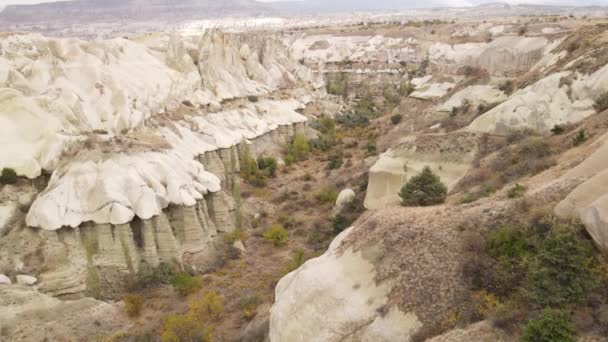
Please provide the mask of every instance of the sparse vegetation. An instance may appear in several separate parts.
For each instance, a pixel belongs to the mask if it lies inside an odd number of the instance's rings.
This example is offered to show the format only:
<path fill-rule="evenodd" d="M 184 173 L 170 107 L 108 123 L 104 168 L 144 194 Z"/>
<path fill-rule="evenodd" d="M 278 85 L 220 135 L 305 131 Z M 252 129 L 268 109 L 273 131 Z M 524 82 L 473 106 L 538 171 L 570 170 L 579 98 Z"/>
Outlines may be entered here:
<path fill-rule="evenodd" d="M 578 131 L 577 132 L 574 137 L 573 136 L 572 142 L 574 146 L 578 146 L 582 144 L 587 141 L 588 138 L 585 130 L 583 129 L 582 129 Z"/>
<path fill-rule="evenodd" d="M 193 313 L 190 312 L 185 314 L 170 314 L 165 317 L 163 324 L 163 329 L 161 333 L 161 340 L 164 342 L 188 342 L 192 341 L 213 342 L 213 327 L 209 325 L 205 325 L 203 321 Z"/>
<path fill-rule="evenodd" d="M 224 311 L 221 298 L 215 291 L 210 291 L 205 293 L 202 297 L 197 300 L 192 301 L 190 304 L 190 311 L 198 317 L 203 320 L 216 320 L 220 318 Z"/>
<path fill-rule="evenodd" d="M 559 135 L 564 133 L 565 129 L 562 125 L 554 125 L 554 126 L 551 130 L 551 132 L 555 135 Z"/>
<path fill-rule="evenodd" d="M 569 317 L 562 313 L 556 312 L 546 309 L 537 318 L 531 319 L 527 322 L 523 332 L 522 342 L 575 342 L 573 331 Z"/>
<path fill-rule="evenodd" d="M 511 95 L 515 89 L 515 85 L 513 81 L 509 80 L 508 80 L 499 84 L 498 89 L 503 92 L 507 95 Z"/>
<path fill-rule="evenodd" d="M 264 232 L 263 237 L 268 241 L 272 243 L 275 247 L 279 247 L 285 245 L 288 240 L 288 232 L 283 226 L 279 224 L 275 224 L 270 227 Z"/>
<path fill-rule="evenodd" d="M 158 286 L 162 284 L 170 284 L 174 277 L 174 273 L 172 267 L 167 263 L 162 263 L 157 267 L 152 267 L 146 264 L 141 265 L 137 274 L 133 278 L 128 286 L 130 290 L 135 291 L 150 287 Z"/>
<path fill-rule="evenodd" d="M 398 91 L 399 93 L 402 97 L 406 97 L 410 95 L 410 94 L 414 92 L 415 88 L 411 83 L 409 80 L 405 80 L 405 79 L 401 81 L 400 84 Z"/>
<path fill-rule="evenodd" d="M 17 181 L 17 174 L 15 170 L 11 168 L 3 168 L 1 173 L 0 176 L 0 184 L 15 184 Z"/>
<path fill-rule="evenodd" d="M 333 187 L 326 187 L 314 193 L 314 196 L 317 201 L 321 204 L 329 204 L 333 205 L 335 202 L 337 198 L 338 194 L 335 188 Z"/>
<path fill-rule="evenodd" d="M 527 189 L 523 186 L 517 183 L 518 184 L 516 184 L 508 190 L 507 194 L 508 198 L 518 198 L 522 197 L 525 193 Z"/>
<path fill-rule="evenodd" d="M 592 258 L 592 247 L 590 243 L 579 238 L 571 230 L 558 230 L 550 233 L 540 244 L 538 252 L 531 260 L 526 278 L 525 294 L 533 302 L 545 306 L 557 306 L 570 303 L 580 303 L 584 301 L 598 284 L 593 275 L 591 266 Z"/>
<path fill-rule="evenodd" d="M 523 220 L 519 217 L 513 217 L 511 223 L 492 230 L 487 234 L 465 268 L 465 274 L 471 281 L 474 297 L 480 316 L 491 319 L 496 326 L 513 331 L 519 329 L 526 321 L 521 341 L 574 341 L 574 331 L 571 327 L 570 319 L 559 311 L 587 305 L 591 297 L 601 295 L 605 289 L 598 286 L 604 277 L 602 272 L 597 272 L 597 266 L 603 263 L 603 259 L 594 249 L 589 237 L 582 233 L 583 228 L 578 224 L 567 221 L 561 221 L 552 215 L 550 210 L 531 210 Z M 549 308 L 538 315 L 538 309 Z"/>
<path fill-rule="evenodd" d="M 400 114 L 396 114 L 392 116 L 391 117 L 391 122 L 395 125 L 399 124 L 402 120 L 402 117 L 404 117 Z"/>
<path fill-rule="evenodd" d="M 264 172 L 265 176 L 272 177 L 272 178 L 276 177 L 277 163 L 276 159 L 272 157 L 266 156 L 259 156 L 257 159 L 257 165 L 258 169 Z"/>
<path fill-rule="evenodd" d="M 288 155 L 291 155 L 297 161 L 301 161 L 307 159 L 310 151 L 310 146 L 306 137 L 300 134 L 296 134 L 291 144 L 288 148 Z"/>
<path fill-rule="evenodd" d="M 341 167 L 343 164 L 343 158 L 341 154 L 336 153 L 329 156 L 328 163 L 328 168 L 331 170 L 337 169 Z"/>
<path fill-rule="evenodd" d="M 332 219 L 332 226 L 334 234 L 338 234 L 345 230 L 348 226 L 349 222 L 348 224 L 347 218 L 340 214 L 336 214 Z"/>
<path fill-rule="evenodd" d="M 348 98 L 348 75 L 343 72 L 332 75 L 326 79 L 326 89 L 328 94 L 340 96 L 344 98 Z"/>
<path fill-rule="evenodd" d="M 447 195 L 447 188 L 435 174 L 431 170 L 427 165 L 418 175 L 412 177 L 401 189 L 399 196 L 401 197 L 403 206 L 426 206 L 439 204 L 444 202 Z"/>
<path fill-rule="evenodd" d="M 173 288 L 179 295 L 183 296 L 187 296 L 196 292 L 200 290 L 202 285 L 200 277 L 193 276 L 185 272 L 180 272 L 175 275 L 172 281 Z"/>
<path fill-rule="evenodd" d="M 258 96 L 253 95 L 249 95 L 251 96 L 248 96 L 248 100 L 249 102 L 253 102 L 254 103 L 259 101 L 259 100 Z"/>
<path fill-rule="evenodd" d="M 595 99 L 594 108 L 598 113 L 608 109 L 608 92 L 603 92 Z"/>
<path fill-rule="evenodd" d="M 241 295 L 239 299 L 239 305 L 242 311 L 242 316 L 245 320 L 249 321 L 254 318 L 257 313 L 257 307 L 261 304 L 262 300 L 256 291 L 251 289 L 246 289 Z"/>
<path fill-rule="evenodd" d="M 127 294 L 124 299 L 124 305 L 125 311 L 129 317 L 136 317 L 140 315 L 142 307 L 143 307 L 144 299 L 140 294 Z"/>

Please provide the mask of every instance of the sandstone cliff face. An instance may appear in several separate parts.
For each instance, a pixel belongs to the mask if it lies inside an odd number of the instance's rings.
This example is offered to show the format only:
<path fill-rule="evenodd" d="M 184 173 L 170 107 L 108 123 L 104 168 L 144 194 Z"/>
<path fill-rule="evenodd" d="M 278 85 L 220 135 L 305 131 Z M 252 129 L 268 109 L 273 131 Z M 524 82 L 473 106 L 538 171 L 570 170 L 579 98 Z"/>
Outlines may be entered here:
<path fill-rule="evenodd" d="M 251 156 L 275 154 L 299 131 L 303 130 L 306 118 L 297 112 L 310 102 L 319 83 L 306 69 L 295 61 L 280 42 L 271 39 L 209 31 L 199 39 L 170 36 L 139 38 L 135 41 L 117 39 L 92 43 L 71 39 L 53 39 L 35 35 L 9 35 L 0 39 L 0 82 L 5 96 L 0 96 L 0 117 L 6 121 L 1 140 L 0 167 L 13 167 L 18 174 L 33 178 L 44 172 L 52 172 L 47 184 L 25 211 L 27 216 L 11 215 L 11 225 L 2 224 L 0 268 L 9 275 L 22 268 L 40 276 L 39 289 L 53 295 L 70 295 L 86 293 L 103 298 L 115 298 L 125 286 L 127 278 L 137 273 L 145 265 L 155 268 L 162 263 L 203 271 L 214 261 L 222 235 L 235 229 L 235 203 L 232 197 L 232 176 L 239 171 L 245 144 Z M 12 207 L 1 206 L 8 214 Z M 246 99 L 255 95 L 256 101 Z"/>

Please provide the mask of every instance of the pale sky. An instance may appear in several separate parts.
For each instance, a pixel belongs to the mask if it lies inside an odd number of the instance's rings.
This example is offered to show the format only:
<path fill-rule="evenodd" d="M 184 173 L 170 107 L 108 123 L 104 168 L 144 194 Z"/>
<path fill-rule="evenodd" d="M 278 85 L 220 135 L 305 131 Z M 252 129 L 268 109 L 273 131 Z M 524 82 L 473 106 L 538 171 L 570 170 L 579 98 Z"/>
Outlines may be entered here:
<path fill-rule="evenodd" d="M 505 2 L 515 4 L 521 3 L 534 4 L 545 4 L 576 5 L 608 5 L 608 0 L 501 0 L 445 0 L 439 1 L 447 6 L 457 6 L 476 5 L 481 3 L 496 2 Z M 44 2 L 49 2 L 51 1 L 37 0 L 0 0 L 0 7 L 10 4 L 28 4 Z M 420 4 L 420 0 L 403 0 L 403 3 Z M 257 0 L 260 1 L 285 1 L 283 0 Z M 382 0 L 368 0 L 371 2 L 382 2 Z"/>

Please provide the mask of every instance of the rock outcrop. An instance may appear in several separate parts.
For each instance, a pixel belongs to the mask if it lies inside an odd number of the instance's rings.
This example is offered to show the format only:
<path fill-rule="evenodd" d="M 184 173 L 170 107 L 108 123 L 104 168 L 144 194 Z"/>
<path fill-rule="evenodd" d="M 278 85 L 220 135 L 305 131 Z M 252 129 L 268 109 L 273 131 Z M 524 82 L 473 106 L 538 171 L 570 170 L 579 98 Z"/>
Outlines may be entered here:
<path fill-rule="evenodd" d="M 379 209 L 391 205 L 399 204 L 400 200 L 398 194 L 402 186 L 406 183 L 407 179 L 417 174 L 426 166 L 430 167 L 450 189 L 463 177 L 470 168 L 478 149 L 477 142 L 478 137 L 474 134 L 466 133 L 452 133 L 448 134 L 440 134 L 412 136 L 406 138 L 381 155 L 379 159 L 371 168 L 369 174 L 369 179 L 364 206 L 369 209 Z"/>
<path fill-rule="evenodd" d="M 585 225 L 586 229 L 599 247 L 608 252 L 608 192 L 604 186 L 608 180 L 608 134 L 606 134 L 594 142 L 595 151 L 581 163 L 567 172 L 560 178 L 579 180 L 580 184 L 565 198 L 555 207 L 554 211 L 559 217 L 566 218 L 579 218 Z"/>
<path fill-rule="evenodd" d="M 239 171 L 242 158 L 275 153 L 305 126 L 306 117 L 298 113 L 314 96 L 313 92 L 322 84 L 294 59 L 280 42 L 268 37 L 260 38 L 211 30 L 198 39 L 171 35 L 89 42 L 72 39 L 47 38 L 37 35 L 9 35 L 1 37 L 0 68 L 0 118 L 6 119 L 1 139 L 0 167 L 14 168 L 19 175 L 34 178 L 52 172 L 44 189 L 26 209 L 25 226 L 17 205 L 2 204 L 0 228 L 0 270 L 8 272 L 22 269 L 39 277 L 39 290 L 55 295 L 72 295 L 86 293 L 103 298 L 115 298 L 126 283 L 144 265 L 155 268 L 162 263 L 204 271 L 214 260 L 220 235 L 234 230 L 236 206 L 232 197 L 232 176 Z"/>
<path fill-rule="evenodd" d="M 407 208 L 393 207 L 371 211 L 361 216 L 353 226 L 335 238 L 327 252 L 321 256 L 307 261 L 303 266 L 282 278 L 275 289 L 275 302 L 271 310 L 270 327 L 270 338 L 272 342 L 296 341 L 406 341 L 424 325 L 441 324 L 451 313 L 466 310 L 468 303 L 467 284 L 462 271 L 464 258 L 460 257 L 462 250 L 462 232 L 457 228 L 479 218 L 490 220 L 504 213 L 507 203 L 487 203 L 476 207 L 461 207 Z"/>

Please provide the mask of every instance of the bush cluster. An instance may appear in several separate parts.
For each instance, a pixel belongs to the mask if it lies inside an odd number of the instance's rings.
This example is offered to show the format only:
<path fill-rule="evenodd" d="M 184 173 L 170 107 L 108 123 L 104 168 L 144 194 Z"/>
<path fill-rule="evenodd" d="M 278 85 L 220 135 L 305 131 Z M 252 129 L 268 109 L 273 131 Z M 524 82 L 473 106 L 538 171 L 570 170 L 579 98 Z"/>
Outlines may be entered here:
<path fill-rule="evenodd" d="M 179 295 L 183 296 L 187 296 L 196 292 L 200 290 L 202 286 L 200 277 L 193 276 L 188 273 L 184 272 L 180 272 L 175 275 L 172 281 L 173 288 Z"/>
<path fill-rule="evenodd" d="M 330 77 L 326 80 L 326 87 L 327 93 L 334 95 L 342 96 L 344 98 L 348 98 L 348 76 L 345 72 L 341 72 Z"/>
<path fill-rule="evenodd" d="M 11 168 L 3 168 L 1 173 L 0 176 L 0 184 L 15 184 L 17 181 L 17 174 L 15 170 Z"/>
<path fill-rule="evenodd" d="M 288 232 L 281 224 L 276 224 L 271 226 L 264 232 L 263 236 L 267 241 L 271 242 L 274 246 L 278 247 L 282 246 L 286 244 L 288 240 Z"/>
<path fill-rule="evenodd" d="M 570 318 L 565 314 L 548 310 L 544 310 L 537 318 L 531 319 L 525 325 L 522 337 L 522 342 L 574 342 L 573 330 L 571 324 Z"/>
<path fill-rule="evenodd" d="M 526 321 L 522 341 L 538 342 L 551 341 L 573 341 L 573 331 L 570 325 L 570 319 L 558 311 L 589 303 L 589 299 L 597 291 L 604 291 L 599 285 L 603 276 L 597 272 L 596 265 L 600 262 L 588 237 L 580 233 L 583 227 L 569 222 L 562 222 L 550 215 L 536 215 L 527 223 L 515 223 L 496 228 L 485 236 L 485 242 L 465 268 L 465 273 L 470 280 L 474 290 L 480 290 L 476 301 L 483 310 L 478 310 L 482 317 L 490 318 L 497 326 L 505 328 L 520 324 Z M 543 308 L 552 308 L 544 311 L 538 317 L 534 313 Z"/>
<path fill-rule="evenodd" d="M 608 92 L 603 92 L 596 98 L 594 104 L 594 108 L 598 113 L 608 109 Z"/>
<path fill-rule="evenodd" d="M 400 114 L 396 114 L 392 116 L 391 117 L 391 122 L 395 125 L 399 124 L 402 120 L 402 117 L 404 117 Z"/>
<path fill-rule="evenodd" d="M 142 307 L 143 307 L 144 300 L 143 296 L 142 296 L 138 294 L 129 294 L 125 296 L 124 300 L 124 304 L 125 310 L 128 316 L 131 317 L 135 317 L 140 315 Z"/>
<path fill-rule="evenodd" d="M 420 173 L 410 179 L 400 190 L 399 195 L 401 197 L 403 206 L 426 206 L 439 204 L 444 202 L 447 196 L 447 187 L 441 182 L 440 178 L 431 171 L 430 167 L 426 166 Z"/>

